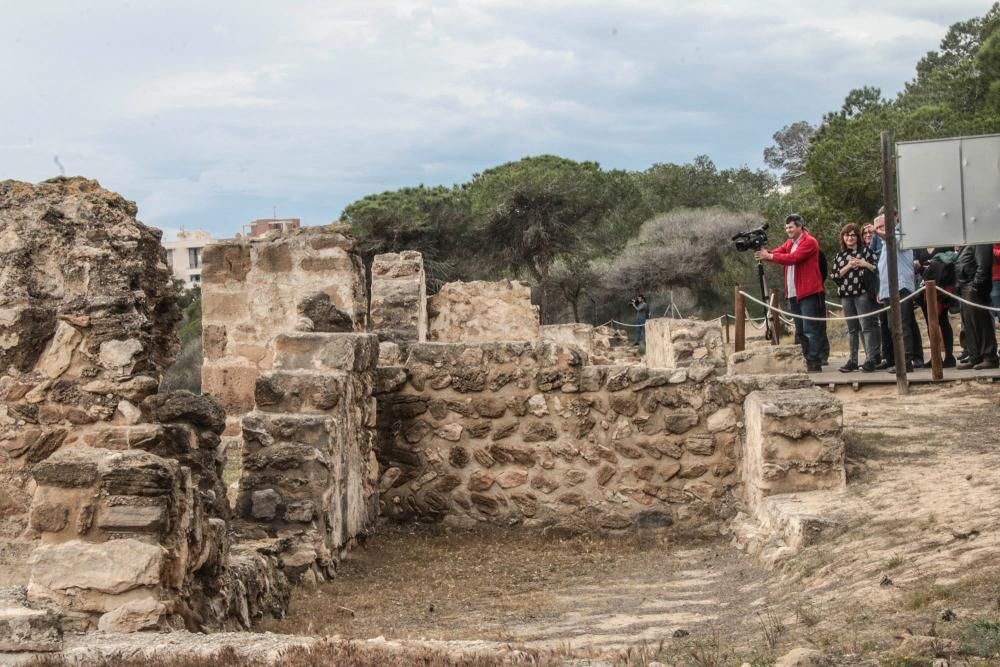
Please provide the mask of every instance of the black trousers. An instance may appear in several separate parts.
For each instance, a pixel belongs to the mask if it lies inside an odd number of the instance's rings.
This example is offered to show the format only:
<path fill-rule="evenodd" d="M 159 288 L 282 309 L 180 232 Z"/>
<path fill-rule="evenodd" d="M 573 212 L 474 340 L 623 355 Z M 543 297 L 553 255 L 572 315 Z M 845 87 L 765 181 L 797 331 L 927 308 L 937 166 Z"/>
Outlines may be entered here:
<path fill-rule="evenodd" d="M 962 304 L 961 309 L 962 324 L 966 339 L 966 344 L 970 361 L 977 363 L 984 360 L 995 360 L 997 356 L 997 342 L 993 319 L 989 311 Z M 972 289 L 963 289 L 961 296 L 970 301 L 984 305 L 990 305 L 989 293 L 981 294 Z"/>

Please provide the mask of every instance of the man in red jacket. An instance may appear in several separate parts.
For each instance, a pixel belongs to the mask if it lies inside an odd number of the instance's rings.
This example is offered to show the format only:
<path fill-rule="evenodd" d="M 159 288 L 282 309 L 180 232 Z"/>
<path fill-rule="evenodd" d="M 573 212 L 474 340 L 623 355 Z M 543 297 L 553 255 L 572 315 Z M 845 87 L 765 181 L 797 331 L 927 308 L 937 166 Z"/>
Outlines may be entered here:
<path fill-rule="evenodd" d="M 807 317 L 823 317 L 824 291 L 818 260 L 819 252 L 818 242 L 804 229 L 801 216 L 792 213 L 785 220 L 786 241 L 780 246 L 771 251 L 760 249 L 755 254 L 758 260 L 776 263 L 784 266 L 785 289 L 789 310 L 793 313 Z M 822 322 L 797 317 L 794 318 L 796 337 L 801 343 L 809 373 L 822 371 L 820 360 L 820 348 L 822 332 Z"/>

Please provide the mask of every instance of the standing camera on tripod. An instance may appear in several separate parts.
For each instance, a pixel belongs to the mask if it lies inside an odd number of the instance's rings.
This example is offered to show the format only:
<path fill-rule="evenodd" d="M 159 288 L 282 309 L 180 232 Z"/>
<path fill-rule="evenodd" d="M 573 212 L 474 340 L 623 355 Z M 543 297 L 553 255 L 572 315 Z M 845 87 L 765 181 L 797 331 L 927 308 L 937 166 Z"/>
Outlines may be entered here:
<path fill-rule="evenodd" d="M 735 235 L 731 238 L 737 251 L 756 250 L 763 248 L 767 245 L 767 235 L 768 223 L 765 222 L 758 227 Z"/>

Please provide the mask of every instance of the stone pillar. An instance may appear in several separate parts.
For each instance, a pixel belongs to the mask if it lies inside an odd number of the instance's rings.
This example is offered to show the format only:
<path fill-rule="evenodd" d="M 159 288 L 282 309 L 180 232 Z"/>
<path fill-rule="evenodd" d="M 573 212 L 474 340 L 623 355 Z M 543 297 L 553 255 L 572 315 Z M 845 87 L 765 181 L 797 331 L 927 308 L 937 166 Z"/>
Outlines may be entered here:
<path fill-rule="evenodd" d="M 253 394 L 257 377 L 272 368 L 274 359 L 273 340 L 278 334 L 299 331 L 352 332 L 366 330 L 367 304 L 363 267 L 347 225 L 332 225 L 325 227 L 303 228 L 290 233 L 255 239 L 244 238 L 208 246 L 203 251 L 202 293 L 203 301 L 203 348 L 202 389 L 220 400 L 228 416 L 227 435 L 238 435 L 240 417 L 253 409 Z"/>
<path fill-rule="evenodd" d="M 294 577 L 331 577 L 341 552 L 360 534 L 368 530 L 376 517 L 378 465 L 375 456 L 375 408 L 372 390 L 378 353 L 377 336 L 361 334 L 301 333 L 278 336 L 275 341 L 275 370 L 263 374 L 256 382 L 256 410 L 244 417 L 242 426 L 245 448 L 236 511 L 241 520 L 265 531 L 271 537 L 283 537 L 280 556 L 286 573 Z"/>
<path fill-rule="evenodd" d="M 399 343 L 425 342 L 427 329 L 427 301 L 425 276 L 421 253 L 414 251 L 405 251 L 401 253 L 391 253 L 376 255 L 372 265 L 371 306 L 371 330 L 379 336 L 381 342 Z"/>
<path fill-rule="evenodd" d="M 843 416 L 841 403 L 833 396 L 818 389 L 804 390 L 755 391 L 749 395 L 744 403 L 745 423 L 745 444 L 741 462 L 741 471 L 746 499 L 752 508 L 758 506 L 764 497 L 779 494 L 844 488 L 846 484 L 843 441 L 841 437 Z"/>
<path fill-rule="evenodd" d="M 695 364 L 713 367 L 721 370 L 726 368 L 726 354 L 721 323 L 717 320 L 704 321 L 663 318 L 657 318 L 646 321 L 646 365 L 653 368 L 676 368 L 689 367 Z"/>

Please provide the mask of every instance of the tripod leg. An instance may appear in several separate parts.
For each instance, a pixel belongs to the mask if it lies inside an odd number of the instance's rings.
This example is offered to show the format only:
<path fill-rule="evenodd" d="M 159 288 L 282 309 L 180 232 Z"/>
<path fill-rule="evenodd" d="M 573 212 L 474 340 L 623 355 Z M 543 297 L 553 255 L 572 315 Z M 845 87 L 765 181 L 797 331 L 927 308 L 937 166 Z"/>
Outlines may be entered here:
<path fill-rule="evenodd" d="M 765 303 L 770 304 L 766 290 L 765 277 L 764 268 L 762 262 L 758 260 L 757 265 L 758 280 L 761 294 L 761 301 Z M 771 326 L 771 312 L 769 307 L 765 311 L 765 336 L 768 341 L 773 341 L 773 336 Z"/>

